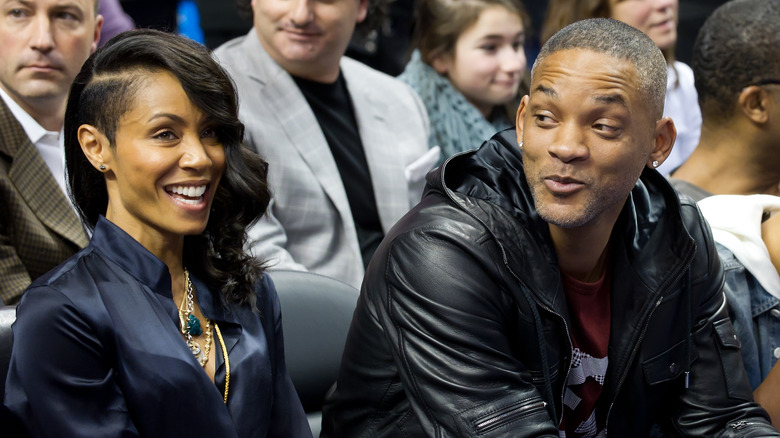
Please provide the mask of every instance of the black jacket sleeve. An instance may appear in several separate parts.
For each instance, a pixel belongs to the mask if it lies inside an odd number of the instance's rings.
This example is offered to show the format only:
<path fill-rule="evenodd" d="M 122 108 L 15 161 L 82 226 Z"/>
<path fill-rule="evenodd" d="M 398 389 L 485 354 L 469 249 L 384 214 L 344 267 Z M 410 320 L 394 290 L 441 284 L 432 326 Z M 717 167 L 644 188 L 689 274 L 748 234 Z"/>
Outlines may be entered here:
<path fill-rule="evenodd" d="M 475 229 L 453 234 L 452 229 L 440 234 L 435 228 L 418 229 L 395 239 L 387 257 L 383 276 L 365 286 L 375 303 L 378 321 L 387 337 L 407 396 L 427 435 L 441 437 L 507 437 L 558 436 L 557 425 L 549 416 L 545 401 L 532 383 L 528 369 L 514 355 L 506 332 L 509 322 L 517 313 L 517 307 L 502 288 L 500 269 L 476 254 L 498 251 L 495 242 Z M 477 236 L 474 240 L 462 236 Z"/>

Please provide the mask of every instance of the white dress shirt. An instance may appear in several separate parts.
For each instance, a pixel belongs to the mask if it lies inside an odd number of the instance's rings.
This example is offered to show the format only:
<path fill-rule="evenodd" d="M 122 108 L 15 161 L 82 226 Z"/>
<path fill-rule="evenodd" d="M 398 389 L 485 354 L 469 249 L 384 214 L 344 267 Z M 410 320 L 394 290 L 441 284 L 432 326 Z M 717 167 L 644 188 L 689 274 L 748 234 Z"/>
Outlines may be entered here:
<path fill-rule="evenodd" d="M 28 137 L 34 145 L 44 160 L 58 184 L 64 193 L 67 194 L 65 176 L 64 149 L 64 137 L 62 128 L 59 132 L 49 131 L 44 128 L 30 115 L 8 95 L 4 89 L 0 86 L 0 95 L 7 106 L 13 115 L 21 125 Z"/>

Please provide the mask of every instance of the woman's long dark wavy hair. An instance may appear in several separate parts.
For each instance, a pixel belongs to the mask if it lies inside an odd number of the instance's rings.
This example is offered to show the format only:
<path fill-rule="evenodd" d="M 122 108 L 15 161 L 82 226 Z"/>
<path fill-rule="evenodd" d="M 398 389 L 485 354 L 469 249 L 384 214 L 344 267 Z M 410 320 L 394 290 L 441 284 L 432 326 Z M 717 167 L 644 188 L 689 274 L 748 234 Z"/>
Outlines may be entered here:
<path fill-rule="evenodd" d="M 109 202 L 104 175 L 92 166 L 83 152 L 77 137 L 78 128 L 85 123 L 94 126 L 109 139 L 110 147 L 116 147 L 115 136 L 120 118 L 131 109 L 136 94 L 143 92 L 144 79 L 152 73 L 166 71 L 174 75 L 191 101 L 202 111 L 215 120 L 218 127 L 218 137 L 225 149 L 226 167 L 216 192 L 206 229 L 201 235 L 184 236 L 184 265 L 214 289 L 220 291 L 224 300 L 254 306 L 255 293 L 253 286 L 261 278 L 264 268 L 263 264 L 245 252 L 246 229 L 265 213 L 271 196 L 267 183 L 267 163 L 243 145 L 244 127 L 238 118 L 238 99 L 234 84 L 229 76 L 213 59 L 205 47 L 186 38 L 154 30 L 135 30 L 119 34 L 88 58 L 71 87 L 65 117 L 65 153 L 70 195 L 84 222 L 93 229 L 99 216 L 105 214 Z"/>

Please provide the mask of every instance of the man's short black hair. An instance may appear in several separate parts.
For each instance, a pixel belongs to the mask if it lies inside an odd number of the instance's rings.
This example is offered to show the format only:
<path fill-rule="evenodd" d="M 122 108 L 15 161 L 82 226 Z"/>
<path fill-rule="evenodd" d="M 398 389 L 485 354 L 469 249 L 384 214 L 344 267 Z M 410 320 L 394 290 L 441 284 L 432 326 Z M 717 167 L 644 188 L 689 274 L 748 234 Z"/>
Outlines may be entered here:
<path fill-rule="evenodd" d="M 702 114 L 705 120 L 723 121 L 734 114 L 739 93 L 745 87 L 767 80 L 780 80 L 780 0 L 733 0 L 721 6 L 708 18 L 698 34 L 694 47 L 692 66 Z"/>
<path fill-rule="evenodd" d="M 648 36 L 627 24 L 617 20 L 606 18 L 592 18 L 575 22 L 565 27 L 552 36 L 542 47 L 532 69 L 532 79 L 537 66 L 548 56 L 559 51 L 571 49 L 583 49 L 607 55 L 630 62 L 635 67 L 639 80 L 639 88 L 647 100 L 649 109 L 656 120 L 662 118 L 667 82 L 667 64 L 662 52 Z"/>

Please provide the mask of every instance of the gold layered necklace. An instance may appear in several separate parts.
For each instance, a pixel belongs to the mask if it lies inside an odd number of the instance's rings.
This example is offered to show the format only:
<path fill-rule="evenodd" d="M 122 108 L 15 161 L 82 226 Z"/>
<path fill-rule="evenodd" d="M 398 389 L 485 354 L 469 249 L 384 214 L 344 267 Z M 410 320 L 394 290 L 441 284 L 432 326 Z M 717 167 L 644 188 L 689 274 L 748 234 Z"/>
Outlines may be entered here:
<path fill-rule="evenodd" d="M 200 346 L 193 338 L 193 336 L 200 336 L 203 332 L 199 319 L 194 314 L 194 298 L 193 285 L 186 267 L 184 271 L 185 277 L 186 289 L 185 294 L 179 307 L 179 314 L 181 331 L 186 343 L 200 364 L 204 369 L 209 358 L 212 342 L 212 332 L 211 327 L 212 321 L 206 318 L 205 332 L 206 340 L 203 350 Z M 214 320 L 213 325 L 219 340 L 225 365 L 226 376 L 223 401 L 226 405 L 228 398 L 230 379 L 230 364 L 226 346 L 224 342 L 220 328 Z"/>
<path fill-rule="evenodd" d="M 202 367 L 204 367 L 208 361 L 212 343 L 212 338 L 211 321 L 206 317 L 205 332 L 206 341 L 203 350 L 198 342 L 193 339 L 193 336 L 198 336 L 203 334 L 200 321 L 194 314 L 194 301 L 193 286 L 187 268 L 183 273 L 185 274 L 186 290 L 185 295 L 179 307 L 179 312 L 181 332 L 184 338 L 186 343 Z"/>

